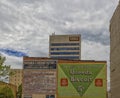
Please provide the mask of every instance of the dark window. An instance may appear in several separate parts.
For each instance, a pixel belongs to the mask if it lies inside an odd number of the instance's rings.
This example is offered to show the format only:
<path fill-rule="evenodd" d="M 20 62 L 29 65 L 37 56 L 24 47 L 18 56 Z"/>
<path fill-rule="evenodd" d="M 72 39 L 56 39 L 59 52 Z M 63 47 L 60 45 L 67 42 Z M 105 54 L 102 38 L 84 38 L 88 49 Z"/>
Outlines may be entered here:
<path fill-rule="evenodd" d="M 49 98 L 49 95 L 46 95 L 46 98 Z"/>
<path fill-rule="evenodd" d="M 66 48 L 51 48 L 51 50 L 79 50 L 79 47 L 66 47 L 68 48 L 64 47 Z"/>
<path fill-rule="evenodd" d="M 55 98 L 55 95 L 46 95 L 46 98 Z"/>
<path fill-rule="evenodd" d="M 30 68 L 35 69 L 56 69 L 56 62 L 49 62 L 45 61 L 47 62 L 42 63 L 28 64 L 24 64 L 24 69 L 32 69 Z"/>
<path fill-rule="evenodd" d="M 50 97 L 48 98 L 55 98 L 55 95 L 50 95 Z"/>
<path fill-rule="evenodd" d="M 51 43 L 51 46 L 74 46 L 79 45 L 79 43 Z"/>
<path fill-rule="evenodd" d="M 62 59 L 79 59 L 79 56 L 51 56 L 51 58 Z"/>
<path fill-rule="evenodd" d="M 31 97 L 23 97 L 26 98 L 33 98 Z"/>
<path fill-rule="evenodd" d="M 75 55 L 80 53 L 78 52 L 52 52 L 49 54 L 54 55 Z"/>

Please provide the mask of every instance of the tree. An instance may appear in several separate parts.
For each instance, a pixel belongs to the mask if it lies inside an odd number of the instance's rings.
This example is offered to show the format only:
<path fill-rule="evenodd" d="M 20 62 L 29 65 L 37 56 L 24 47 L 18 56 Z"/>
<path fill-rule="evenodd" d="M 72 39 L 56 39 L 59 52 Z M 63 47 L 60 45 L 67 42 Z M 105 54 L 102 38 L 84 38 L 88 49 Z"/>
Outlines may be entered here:
<path fill-rule="evenodd" d="M 22 84 L 20 84 L 18 88 L 18 90 L 17 94 L 18 98 L 22 98 Z"/>
<path fill-rule="evenodd" d="M 6 97 L 4 98 L 14 98 L 14 97 L 12 89 L 7 86 L 6 86 L 1 90 L 2 94 Z"/>
<path fill-rule="evenodd" d="M 2 80 L 7 79 L 8 79 L 9 76 L 13 74 L 13 73 L 10 72 L 10 65 L 8 66 L 4 64 L 4 63 L 6 59 L 6 58 L 0 55 L 0 80 L 4 81 Z"/>

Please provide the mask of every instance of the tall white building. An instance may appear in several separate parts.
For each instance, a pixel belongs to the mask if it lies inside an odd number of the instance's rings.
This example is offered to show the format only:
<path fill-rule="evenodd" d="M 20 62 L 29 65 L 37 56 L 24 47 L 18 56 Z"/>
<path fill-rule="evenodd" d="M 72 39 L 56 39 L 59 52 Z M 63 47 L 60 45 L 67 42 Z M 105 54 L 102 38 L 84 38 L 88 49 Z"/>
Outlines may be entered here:
<path fill-rule="evenodd" d="M 63 59 L 73 59 L 80 60 L 81 58 L 81 36 L 80 34 L 68 35 L 58 35 L 52 34 L 51 36 L 50 34 L 49 41 L 49 56 L 50 58 Z"/>

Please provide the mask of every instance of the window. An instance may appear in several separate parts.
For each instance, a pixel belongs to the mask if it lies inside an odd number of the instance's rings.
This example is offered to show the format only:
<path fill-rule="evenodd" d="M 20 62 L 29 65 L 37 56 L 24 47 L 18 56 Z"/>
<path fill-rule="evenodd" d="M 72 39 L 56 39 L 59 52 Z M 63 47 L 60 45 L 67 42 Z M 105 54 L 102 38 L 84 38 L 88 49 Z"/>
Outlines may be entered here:
<path fill-rule="evenodd" d="M 52 52 L 49 54 L 54 55 L 75 55 L 80 53 L 78 52 Z"/>
<path fill-rule="evenodd" d="M 49 98 L 49 95 L 46 95 L 46 98 Z"/>
<path fill-rule="evenodd" d="M 49 61 L 47 62 L 48 61 L 41 63 L 29 64 L 25 65 L 27 64 L 24 65 L 24 69 L 32 69 L 30 68 L 35 69 L 56 69 L 56 61 Z"/>
<path fill-rule="evenodd" d="M 79 45 L 79 43 L 51 43 L 51 46 L 74 46 Z"/>
<path fill-rule="evenodd" d="M 79 56 L 51 56 L 51 58 L 62 59 L 79 59 Z"/>
<path fill-rule="evenodd" d="M 25 98 L 33 98 L 31 97 L 26 97 L 28 96 L 24 97 Z"/>
<path fill-rule="evenodd" d="M 55 95 L 46 95 L 46 98 L 55 98 Z"/>
<path fill-rule="evenodd" d="M 51 48 L 51 50 L 79 50 L 79 47 L 66 47 L 64 48 Z"/>

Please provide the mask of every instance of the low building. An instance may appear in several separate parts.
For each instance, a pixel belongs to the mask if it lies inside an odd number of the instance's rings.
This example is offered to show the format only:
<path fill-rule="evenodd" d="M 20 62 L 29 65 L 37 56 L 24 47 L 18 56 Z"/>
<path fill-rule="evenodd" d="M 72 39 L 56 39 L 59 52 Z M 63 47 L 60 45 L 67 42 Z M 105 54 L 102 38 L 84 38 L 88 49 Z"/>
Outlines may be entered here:
<path fill-rule="evenodd" d="M 24 57 L 23 60 L 23 69 L 24 67 L 23 76 L 23 98 L 74 98 L 72 97 L 77 98 L 106 98 L 107 96 L 107 74 L 106 61 L 92 61 L 72 60 L 60 60 L 50 58 L 32 57 Z"/>
<path fill-rule="evenodd" d="M 10 76 L 9 79 L 9 83 L 10 83 L 17 86 L 17 91 L 20 84 L 21 86 L 22 82 L 23 74 L 23 69 L 11 69 L 11 72 L 14 74 Z"/>
<path fill-rule="evenodd" d="M 47 58 L 33 57 L 24 57 L 23 60 L 23 70 L 24 68 L 23 73 L 23 98 L 51 98 L 46 96 L 49 96 L 47 95 L 51 96 L 51 95 L 55 96 L 56 94 L 57 82 L 57 78 L 56 76 L 57 72 L 56 68 L 57 68 L 56 64 L 57 64 L 56 60 L 51 59 Z M 54 96 L 53 98 L 55 98 Z"/>

